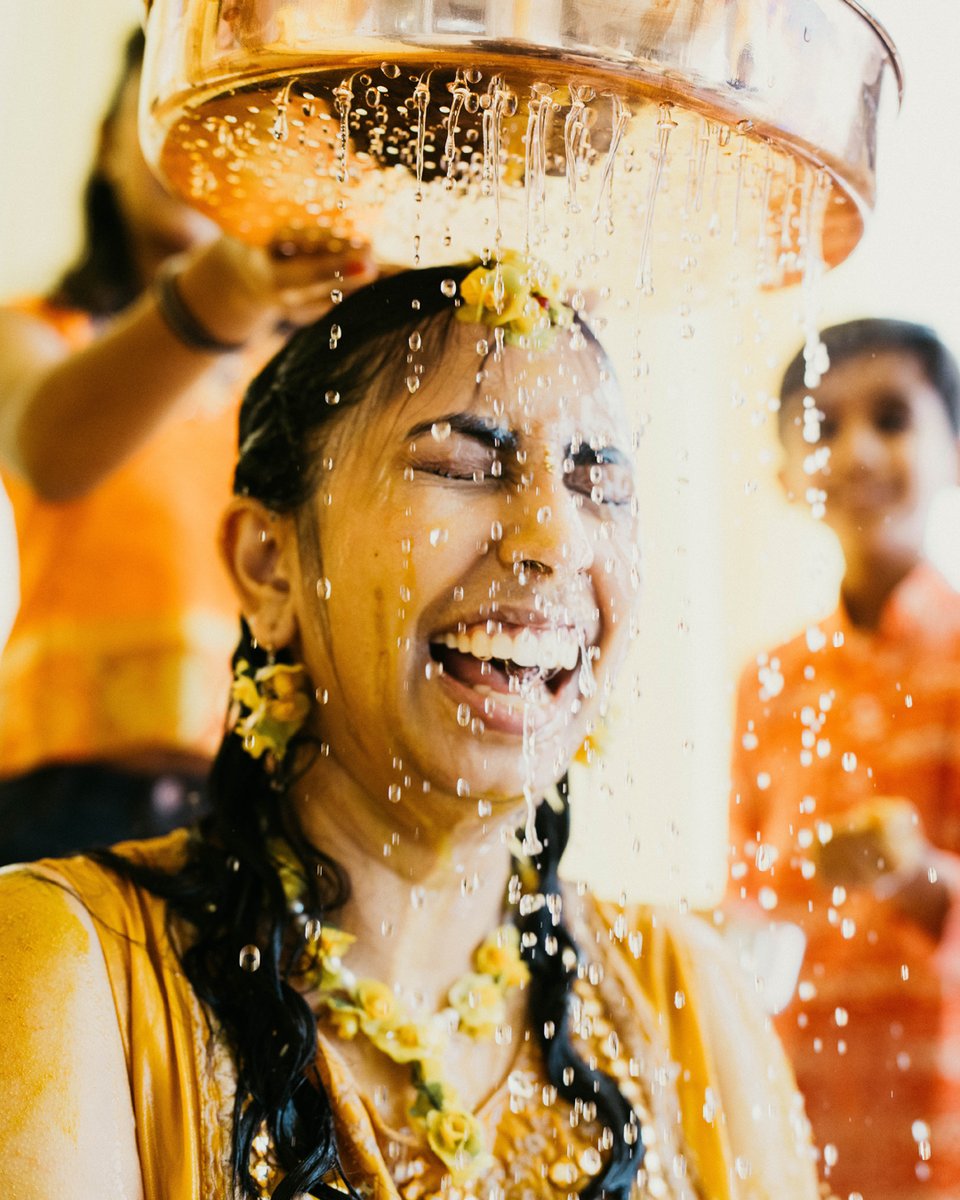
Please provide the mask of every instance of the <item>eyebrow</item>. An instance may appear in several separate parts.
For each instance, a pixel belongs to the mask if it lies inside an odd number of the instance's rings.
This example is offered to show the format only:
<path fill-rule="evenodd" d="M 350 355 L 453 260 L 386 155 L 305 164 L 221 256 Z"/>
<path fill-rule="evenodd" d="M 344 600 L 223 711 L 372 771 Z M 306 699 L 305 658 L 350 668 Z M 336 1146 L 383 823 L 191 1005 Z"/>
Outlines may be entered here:
<path fill-rule="evenodd" d="M 449 425 L 451 431 L 474 440 L 493 449 L 515 450 L 519 444 L 519 437 L 516 432 L 505 427 L 494 424 L 474 414 L 461 412 L 443 415 L 417 424 L 406 433 L 407 440 L 413 440 L 425 433 L 429 433 L 438 425 Z"/>

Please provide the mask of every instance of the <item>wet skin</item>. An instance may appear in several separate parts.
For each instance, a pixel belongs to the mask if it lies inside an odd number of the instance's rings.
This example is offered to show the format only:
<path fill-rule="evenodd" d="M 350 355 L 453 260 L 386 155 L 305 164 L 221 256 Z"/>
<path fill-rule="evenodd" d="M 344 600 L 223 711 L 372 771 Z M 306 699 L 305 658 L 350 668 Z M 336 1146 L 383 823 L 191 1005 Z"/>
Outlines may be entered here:
<path fill-rule="evenodd" d="M 477 798 L 511 802 L 528 786 L 540 790 L 556 781 L 598 717 L 626 644 L 635 595 L 636 521 L 628 431 L 617 391 L 600 373 L 594 348 L 530 355 L 507 346 L 500 363 L 477 355 L 477 329 L 458 326 L 439 361 L 425 350 L 422 382 L 413 395 L 402 384 L 385 403 L 366 402 L 340 415 L 322 451 L 327 465 L 313 504 L 300 520 L 300 579 L 295 588 L 301 655 L 327 701 L 315 710 L 316 733 L 330 746 L 330 755 L 368 796 L 426 808 L 425 791 L 474 813 Z"/>

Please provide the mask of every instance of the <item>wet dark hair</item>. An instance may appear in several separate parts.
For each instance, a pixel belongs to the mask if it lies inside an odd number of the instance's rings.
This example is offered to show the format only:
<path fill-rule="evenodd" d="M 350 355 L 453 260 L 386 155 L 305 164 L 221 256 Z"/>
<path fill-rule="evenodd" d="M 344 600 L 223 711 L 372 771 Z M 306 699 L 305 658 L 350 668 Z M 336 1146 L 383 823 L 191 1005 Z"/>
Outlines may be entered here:
<path fill-rule="evenodd" d="M 910 354 L 915 358 L 930 383 L 941 397 L 954 434 L 960 434 L 960 369 L 954 356 L 931 327 L 902 320 L 885 318 L 863 318 L 831 326 L 821 332 L 820 338 L 827 350 L 831 366 L 862 356 L 871 356 L 892 351 Z M 805 388 L 805 357 L 802 349 L 791 361 L 783 375 L 780 388 L 781 412 L 786 399 Z"/>
<path fill-rule="evenodd" d="M 332 860 L 305 842 L 287 800 L 290 778 L 269 774 L 262 761 L 251 758 L 237 735 L 227 731 L 214 762 L 209 787 L 212 814 L 201 827 L 182 869 L 170 875 L 146 869 L 105 851 L 95 857 L 167 900 L 170 910 L 194 926 L 195 938 L 182 957 L 183 968 L 197 995 L 221 1023 L 232 1047 L 237 1071 L 232 1161 L 236 1185 L 244 1196 L 260 1195 L 249 1171 L 251 1143 L 265 1122 L 285 1177 L 273 1192 L 273 1200 L 291 1200 L 302 1192 L 333 1199 L 344 1194 L 329 1181 L 338 1181 L 357 1197 L 339 1159 L 331 1101 L 312 1070 L 317 1050 L 316 1022 L 305 999 L 295 989 L 300 951 L 281 882 L 268 848 L 271 837 L 285 838 L 301 861 L 305 883 L 304 916 L 324 921 L 347 899 L 350 883 Z M 454 292 L 471 267 L 459 266 L 407 272 L 381 280 L 348 298 L 321 321 L 300 331 L 250 384 L 241 409 L 234 491 L 254 497 L 277 513 L 294 513 L 313 493 L 321 432 L 342 410 L 361 402 L 372 403 L 378 378 L 401 379 L 407 372 L 408 337 L 414 332 L 446 340 L 454 322 Z M 612 1145 L 605 1168 L 581 1193 L 588 1200 L 603 1197 L 627 1200 L 644 1156 L 635 1114 L 613 1080 L 577 1056 L 570 1039 L 572 986 L 584 965 L 563 916 L 558 869 L 570 833 L 567 784 L 560 780 L 561 809 L 540 804 L 536 826 L 543 849 L 535 864 L 542 901 L 528 906 L 517 918 L 525 960 L 530 965 L 529 1015 L 549 1080 L 567 1102 L 595 1106 L 597 1117 L 610 1132 Z M 268 661 L 244 622 L 233 662 L 244 659 L 255 669 Z M 305 735 L 297 735 L 284 761 L 302 764 L 316 750 Z M 255 971 L 241 969 L 241 949 L 250 943 L 260 948 L 260 965 Z M 587 343 L 599 347 L 586 325 L 579 327 Z"/>
<path fill-rule="evenodd" d="M 57 306 L 78 308 L 96 316 L 115 315 L 135 300 L 143 287 L 134 259 L 130 234 L 113 186 L 101 170 L 99 163 L 95 163 L 86 182 L 83 200 L 83 242 L 76 260 L 64 273 L 52 291 L 50 299 Z M 102 121 L 102 128 L 106 128 L 117 117 L 125 88 L 132 75 L 141 68 L 144 51 L 144 33 L 139 27 L 131 33 L 124 46 L 121 71 Z"/>

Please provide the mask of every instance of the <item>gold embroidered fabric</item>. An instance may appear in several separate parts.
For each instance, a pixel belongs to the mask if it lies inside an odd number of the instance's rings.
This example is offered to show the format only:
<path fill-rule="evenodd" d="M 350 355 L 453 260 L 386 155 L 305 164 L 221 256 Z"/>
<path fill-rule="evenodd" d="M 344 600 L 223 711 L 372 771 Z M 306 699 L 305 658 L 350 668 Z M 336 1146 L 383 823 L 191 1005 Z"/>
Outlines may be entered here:
<path fill-rule="evenodd" d="M 584 977 L 578 981 L 571 1015 L 574 1041 L 584 1058 L 612 1075 L 639 1114 L 648 1156 L 635 1196 L 686 1200 L 817 1200 L 818 1192 L 805 1121 L 787 1063 L 735 965 L 730 963 L 711 929 L 699 918 L 603 904 L 588 897 L 572 897 L 566 909 L 583 954 Z M 233 1079 L 229 1053 L 179 968 L 163 902 L 82 857 L 33 866 L 28 886 L 49 887 L 43 876 L 76 893 L 94 916 L 127 1063 L 145 1200 L 176 1200 L 235 1196 L 229 1169 Z M 546 1200 L 573 1195 L 600 1169 L 608 1147 L 594 1112 L 553 1099 L 533 1042 L 522 1042 L 508 1076 L 477 1113 L 488 1130 L 498 1165 L 469 1192 L 480 1200 Z M 343 1062 L 335 1036 L 321 1028 L 317 1072 L 332 1101 L 343 1165 L 358 1191 L 374 1200 L 468 1200 L 443 1180 L 443 1168 L 416 1138 L 386 1126 Z M 187 835 L 180 832 L 154 842 L 129 844 L 121 849 L 135 859 L 171 870 L 182 859 Z M 271 1163 L 267 1138 L 257 1148 L 267 1192 Z"/>

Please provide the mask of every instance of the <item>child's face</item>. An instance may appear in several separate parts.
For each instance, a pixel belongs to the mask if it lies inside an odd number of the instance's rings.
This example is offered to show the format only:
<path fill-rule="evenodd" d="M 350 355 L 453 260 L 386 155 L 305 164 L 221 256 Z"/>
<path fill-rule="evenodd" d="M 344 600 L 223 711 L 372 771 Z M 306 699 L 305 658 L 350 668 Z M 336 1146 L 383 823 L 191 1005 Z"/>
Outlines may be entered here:
<path fill-rule="evenodd" d="M 837 535 L 847 557 L 917 557 L 921 552 L 930 505 L 938 490 L 958 483 L 958 447 L 942 397 L 926 376 L 917 358 L 906 350 L 854 356 L 829 369 L 817 389 L 797 391 L 786 398 L 780 420 L 784 457 L 781 479 L 791 499 L 803 500 L 811 488 L 826 493 L 825 520 Z M 818 423 L 805 415 L 804 400 L 811 393 L 821 415 L 818 442 L 807 441 L 803 431 Z"/>

